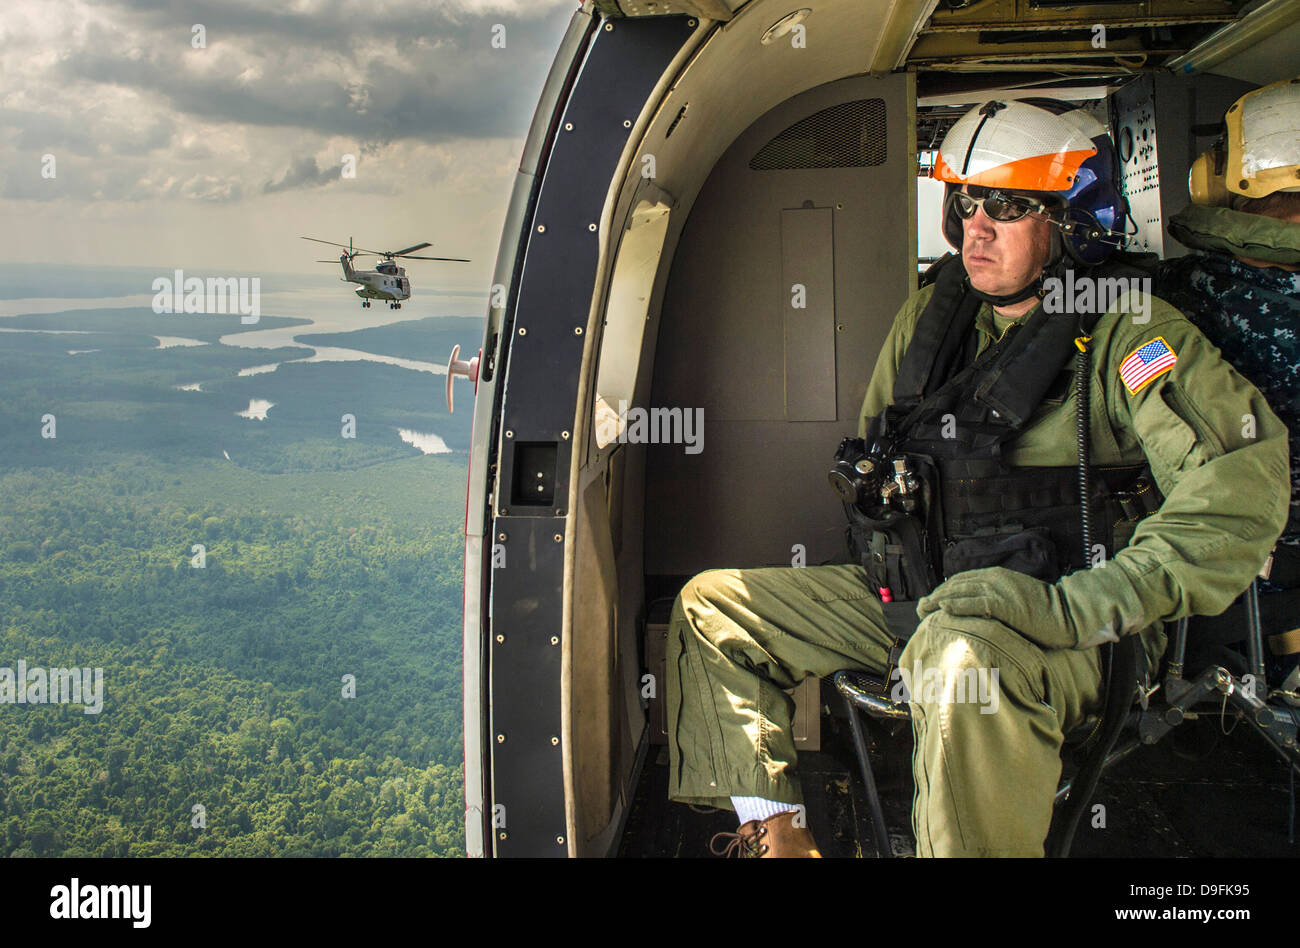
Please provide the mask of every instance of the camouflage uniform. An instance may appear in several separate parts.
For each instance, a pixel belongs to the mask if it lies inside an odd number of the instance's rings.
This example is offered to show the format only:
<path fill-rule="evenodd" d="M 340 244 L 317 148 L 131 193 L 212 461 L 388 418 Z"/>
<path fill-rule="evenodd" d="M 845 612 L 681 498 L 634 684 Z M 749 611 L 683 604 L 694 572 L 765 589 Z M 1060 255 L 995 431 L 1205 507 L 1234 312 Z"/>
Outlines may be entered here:
<path fill-rule="evenodd" d="M 1162 264 L 1156 293 L 1182 311 L 1221 352 L 1224 358 L 1257 387 L 1289 430 L 1291 493 L 1289 525 L 1280 542 L 1300 549 L 1300 271 L 1287 271 L 1277 267 L 1255 267 L 1222 252 L 1196 252 Z"/>

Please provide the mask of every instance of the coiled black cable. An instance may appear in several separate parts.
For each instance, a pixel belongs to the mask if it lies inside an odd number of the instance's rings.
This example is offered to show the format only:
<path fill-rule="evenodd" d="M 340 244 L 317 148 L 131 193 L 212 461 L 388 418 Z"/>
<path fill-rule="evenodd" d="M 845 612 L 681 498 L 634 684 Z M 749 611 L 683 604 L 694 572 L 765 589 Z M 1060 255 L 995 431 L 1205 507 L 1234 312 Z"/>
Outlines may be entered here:
<path fill-rule="evenodd" d="M 1101 731 L 1099 743 L 1087 757 L 1074 779 L 1061 824 L 1046 849 L 1049 856 L 1063 858 L 1068 855 L 1085 807 L 1092 798 L 1108 757 L 1115 747 L 1124 724 L 1132 691 L 1115 687 L 1116 681 L 1135 680 L 1139 658 L 1139 639 L 1132 637 L 1123 644 L 1121 651 L 1117 656 L 1114 643 L 1104 645 L 1102 682 L 1103 710 L 1094 733 Z M 1074 362 L 1076 399 L 1076 438 L 1078 450 L 1079 507 L 1082 524 L 1084 569 L 1090 568 L 1092 553 L 1092 532 L 1090 502 L 1090 356 L 1086 345 L 1092 337 L 1081 335 L 1074 340 L 1078 351 Z"/>
<path fill-rule="evenodd" d="M 1077 464 L 1083 555 L 1083 568 L 1087 568 L 1091 561 L 1092 551 L 1092 540 L 1090 468 L 1090 427 L 1089 422 L 1090 410 L 1090 357 L 1087 345 L 1091 337 L 1081 335 L 1074 341 L 1078 349 L 1074 362 L 1076 401 L 1076 422 Z"/>

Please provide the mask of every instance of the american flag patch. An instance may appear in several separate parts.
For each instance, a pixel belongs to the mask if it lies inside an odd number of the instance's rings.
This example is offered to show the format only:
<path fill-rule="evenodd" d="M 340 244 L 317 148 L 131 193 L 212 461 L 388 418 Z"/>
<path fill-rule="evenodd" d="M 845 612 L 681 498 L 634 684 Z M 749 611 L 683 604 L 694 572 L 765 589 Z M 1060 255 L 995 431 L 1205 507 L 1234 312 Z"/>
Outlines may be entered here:
<path fill-rule="evenodd" d="M 1120 364 L 1119 373 L 1130 394 L 1135 394 L 1157 377 L 1171 369 L 1178 357 L 1162 337 L 1156 337 L 1133 352 Z"/>

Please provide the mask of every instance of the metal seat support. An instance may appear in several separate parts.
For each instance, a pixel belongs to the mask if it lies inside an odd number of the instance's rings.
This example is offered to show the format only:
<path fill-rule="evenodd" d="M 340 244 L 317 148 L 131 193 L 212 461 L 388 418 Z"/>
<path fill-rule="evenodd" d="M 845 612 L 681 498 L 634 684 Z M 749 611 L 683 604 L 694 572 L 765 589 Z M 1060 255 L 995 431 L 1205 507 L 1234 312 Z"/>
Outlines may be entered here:
<path fill-rule="evenodd" d="M 1176 620 L 1166 653 L 1167 665 L 1161 701 L 1149 701 L 1155 691 L 1140 693 L 1137 704 L 1125 713 L 1121 727 L 1135 729 L 1135 737 L 1108 748 L 1104 742 L 1094 749 L 1093 759 L 1085 761 L 1077 774 L 1060 785 L 1053 802 L 1064 805 L 1082 776 L 1096 777 L 1143 744 L 1155 744 L 1182 722 L 1196 716 L 1195 706 L 1215 696 L 1225 700 L 1300 774 L 1300 749 L 1297 739 L 1300 711 L 1287 705 L 1278 694 L 1267 692 L 1257 581 L 1253 581 L 1243 594 L 1247 620 L 1246 641 L 1246 663 L 1257 687 L 1251 687 L 1223 666 L 1210 665 L 1190 680 L 1183 678 L 1188 635 L 1188 619 Z M 909 706 L 888 696 L 888 684 L 873 675 L 844 669 L 834 674 L 833 682 L 842 696 L 849 719 L 855 753 L 865 786 L 876 848 L 882 857 L 892 856 L 887 828 L 871 763 L 868 743 L 860 714 L 886 721 L 911 721 Z M 1067 857 L 1072 839 L 1069 831 L 1049 845 L 1050 854 Z M 1086 808 L 1090 800 L 1077 798 L 1070 807 L 1072 817 Z M 1102 749 L 1106 750 L 1104 761 L 1096 758 Z"/>
<path fill-rule="evenodd" d="M 890 857 L 892 853 L 880 798 L 872 767 L 864 726 L 858 711 L 876 718 L 899 721 L 910 721 L 910 711 L 905 703 L 893 701 L 884 696 L 885 685 L 872 676 L 860 672 L 841 670 L 834 675 L 833 680 L 844 701 L 851 729 L 854 748 L 865 785 L 874 839 L 878 854 L 881 858 Z"/>

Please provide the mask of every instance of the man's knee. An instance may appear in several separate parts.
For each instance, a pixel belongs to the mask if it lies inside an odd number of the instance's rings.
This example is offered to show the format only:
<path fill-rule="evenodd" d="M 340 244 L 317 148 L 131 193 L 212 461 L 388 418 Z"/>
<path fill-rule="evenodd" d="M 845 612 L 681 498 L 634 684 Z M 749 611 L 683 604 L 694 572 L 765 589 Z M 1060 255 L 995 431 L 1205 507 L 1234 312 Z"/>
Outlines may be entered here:
<path fill-rule="evenodd" d="M 708 652 L 725 654 L 744 643 L 750 633 L 751 624 L 747 619 L 749 608 L 749 596 L 742 571 L 738 569 L 709 569 L 695 575 L 683 587 L 676 598 L 672 611 L 669 656 L 677 654 L 679 649 L 703 646 Z"/>
<path fill-rule="evenodd" d="M 735 599 L 740 586 L 739 577 L 740 571 L 735 569 L 709 569 L 695 575 L 681 589 L 674 607 L 681 607 L 688 615 L 702 608 L 711 608 L 722 602 Z"/>
<path fill-rule="evenodd" d="M 936 699 L 947 702 L 961 697 L 965 703 L 996 702 L 1001 692 L 1010 689 L 1030 701 L 1046 703 L 1047 675 L 1043 650 L 1012 629 L 995 620 L 975 617 L 959 617 L 937 612 L 926 616 L 908 642 L 899 659 L 900 673 L 917 704 Z M 931 687 L 917 688 L 918 679 Z"/>

